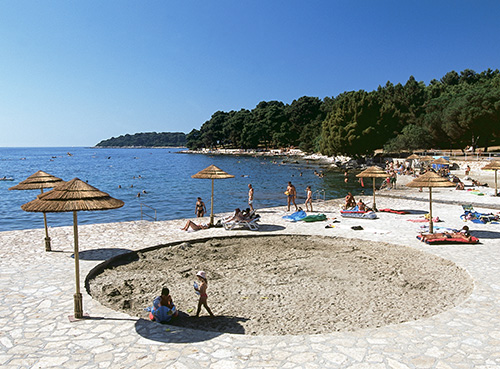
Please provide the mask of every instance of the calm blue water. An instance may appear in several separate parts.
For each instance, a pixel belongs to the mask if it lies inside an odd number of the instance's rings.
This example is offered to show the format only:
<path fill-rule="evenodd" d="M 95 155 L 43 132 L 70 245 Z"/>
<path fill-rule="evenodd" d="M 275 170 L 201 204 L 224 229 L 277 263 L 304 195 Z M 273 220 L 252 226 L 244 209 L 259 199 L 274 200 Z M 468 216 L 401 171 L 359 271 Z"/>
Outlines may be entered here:
<path fill-rule="evenodd" d="M 41 214 L 24 212 L 19 206 L 32 200 L 39 194 L 40 190 L 18 191 L 7 190 L 36 172 L 41 170 L 67 181 L 76 177 L 126 203 L 122 209 L 78 213 L 79 224 L 116 222 L 137 220 L 141 219 L 140 202 L 157 209 L 158 220 L 194 217 L 194 206 L 197 196 L 202 196 L 209 211 L 210 206 L 211 180 L 191 179 L 192 175 L 212 164 L 235 176 L 234 179 L 215 180 L 215 191 L 214 212 L 219 213 L 247 207 L 247 184 L 251 182 L 255 190 L 254 208 L 286 205 L 286 199 L 283 193 L 289 180 L 296 186 L 300 203 L 304 202 L 306 185 L 311 185 L 313 190 L 325 189 L 327 199 L 343 197 L 348 190 L 356 194 L 362 190 L 351 172 L 351 181 L 345 185 L 342 171 L 325 171 L 324 179 L 314 175 L 314 170 L 326 169 L 308 163 L 280 165 L 282 158 L 264 158 L 186 154 L 175 153 L 180 149 L 103 149 L 74 147 L 70 148 L 0 148 L 0 176 L 12 177 L 15 181 L 0 181 L 0 231 L 23 229 L 43 228 L 43 218 Z M 49 227 L 72 225 L 72 213 L 47 213 Z M 137 192 L 147 191 L 138 198 Z"/>

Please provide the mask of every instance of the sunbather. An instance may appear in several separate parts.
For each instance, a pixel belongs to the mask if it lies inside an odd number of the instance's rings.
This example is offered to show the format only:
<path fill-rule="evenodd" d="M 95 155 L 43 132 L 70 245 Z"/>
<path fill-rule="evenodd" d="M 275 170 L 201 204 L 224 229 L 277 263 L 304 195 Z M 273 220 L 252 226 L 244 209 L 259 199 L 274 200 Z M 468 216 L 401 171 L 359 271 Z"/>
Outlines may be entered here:
<path fill-rule="evenodd" d="M 192 221 L 190 220 L 188 220 L 186 224 L 181 230 L 186 231 L 190 230 L 188 229 L 190 228 L 195 231 L 203 229 L 208 229 L 209 227 L 209 225 L 204 223 L 198 225 Z"/>
<path fill-rule="evenodd" d="M 345 198 L 345 202 L 344 209 L 348 209 L 352 208 L 356 206 L 356 202 L 353 196 L 349 191 L 347 195 Z"/>
<path fill-rule="evenodd" d="M 460 231 L 447 231 L 440 233 L 426 234 L 421 236 L 421 241 L 426 241 L 434 239 L 451 238 L 459 239 L 463 239 L 467 241 L 471 241 L 471 237 L 468 226 L 464 226 Z"/>

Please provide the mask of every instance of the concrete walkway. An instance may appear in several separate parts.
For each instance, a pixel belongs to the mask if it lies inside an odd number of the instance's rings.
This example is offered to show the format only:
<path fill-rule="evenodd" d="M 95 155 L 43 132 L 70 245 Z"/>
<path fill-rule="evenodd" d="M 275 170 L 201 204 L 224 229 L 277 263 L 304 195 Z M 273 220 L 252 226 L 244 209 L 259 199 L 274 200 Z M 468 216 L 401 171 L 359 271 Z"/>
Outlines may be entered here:
<path fill-rule="evenodd" d="M 106 308 L 86 294 L 82 285 L 84 310 L 91 318 L 71 323 L 67 319 L 73 310 L 74 277 L 73 240 L 73 227 L 52 228 L 51 232 L 53 252 L 44 252 L 43 229 L 0 232 L 0 359 L 0 367 L 5 368 L 232 368 L 440 368 L 500 368 L 500 225 L 469 224 L 474 234 L 482 240 L 480 245 L 428 246 L 415 239 L 419 225 L 405 220 L 416 215 L 379 214 L 379 220 L 342 219 L 333 229 L 325 229 L 325 223 L 286 223 L 281 219 L 285 208 L 262 209 L 262 226 L 259 234 L 316 234 L 384 241 L 410 246 L 451 260 L 469 272 L 475 283 L 474 292 L 460 305 L 430 318 L 376 329 L 315 335 L 287 336 L 251 336 L 206 332 L 161 325 L 126 315 Z M 162 222 L 133 222 L 79 226 L 81 281 L 91 269 L 104 260 L 119 253 L 180 240 L 212 236 L 251 233 L 247 231 L 227 231 L 219 228 L 190 233 L 178 231 L 184 220 Z M 464 223 L 458 218 L 462 211 L 459 204 L 435 204 L 433 213 L 443 219 L 446 227 L 460 228 Z M 426 211 L 429 205 L 422 201 L 381 197 L 376 200 L 379 208 L 390 207 Z M 315 206 L 330 217 L 339 215 L 337 202 L 329 202 Z M 500 205 L 499 198 L 489 198 L 485 203 Z M 363 225 L 364 231 L 352 231 L 351 225 Z M 438 191 L 435 198 L 449 196 Z M 428 199 L 428 194 L 422 194 L 422 199 Z"/>

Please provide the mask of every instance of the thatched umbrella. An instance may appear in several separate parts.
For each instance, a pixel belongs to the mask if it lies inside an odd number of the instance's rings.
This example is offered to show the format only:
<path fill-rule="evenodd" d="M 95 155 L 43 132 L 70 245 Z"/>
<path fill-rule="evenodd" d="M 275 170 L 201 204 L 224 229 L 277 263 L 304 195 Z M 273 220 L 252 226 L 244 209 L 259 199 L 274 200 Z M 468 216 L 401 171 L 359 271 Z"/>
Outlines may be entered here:
<path fill-rule="evenodd" d="M 430 207 L 429 216 L 430 216 L 429 223 L 429 227 L 430 233 L 433 233 L 432 207 L 432 187 L 452 187 L 456 185 L 445 178 L 444 178 L 432 171 L 429 171 L 424 174 L 416 178 L 411 182 L 406 185 L 409 187 L 419 187 L 417 188 L 428 187 L 429 189 L 429 203 Z"/>
<path fill-rule="evenodd" d="M 210 166 L 195 174 L 190 177 L 194 178 L 207 179 L 212 179 L 211 207 L 210 221 L 210 225 L 213 225 L 214 217 L 213 205 L 214 203 L 214 179 L 219 179 L 234 178 L 234 176 L 227 173 L 214 165 L 210 165 Z"/>
<path fill-rule="evenodd" d="M 361 178 L 373 178 L 373 205 L 372 207 L 374 211 L 377 211 L 375 199 L 375 179 L 378 178 L 386 178 L 389 176 L 388 175 L 384 170 L 379 167 L 375 166 L 371 166 L 365 170 L 360 173 L 356 175 L 356 177 Z"/>
<path fill-rule="evenodd" d="M 434 158 L 430 156 L 422 156 L 421 158 L 420 156 L 418 160 L 421 162 L 429 162 L 434 160 Z"/>
<path fill-rule="evenodd" d="M 27 190 L 40 189 L 43 195 L 44 188 L 51 188 L 64 182 L 59 178 L 40 170 L 28 177 L 27 179 L 12 187 L 8 190 Z M 48 231 L 46 214 L 44 211 L 43 216 L 44 220 L 45 236 L 45 247 L 46 251 L 51 251 L 51 240 L 49 236 Z"/>
<path fill-rule="evenodd" d="M 40 195 L 36 199 L 21 206 L 22 209 L 29 212 L 73 212 L 74 249 L 75 269 L 76 291 L 74 298 L 74 318 L 78 319 L 83 317 L 83 313 L 82 296 L 80 292 L 79 263 L 78 238 L 77 211 L 82 211 L 105 210 L 119 208 L 125 205 L 123 201 L 113 198 L 108 194 L 100 191 L 96 188 L 76 178 L 70 181 L 55 187 L 53 190 Z"/>
<path fill-rule="evenodd" d="M 433 164 L 445 165 L 449 164 L 449 161 L 443 158 L 444 157 L 439 157 L 441 158 L 436 159 L 431 162 Z"/>
<path fill-rule="evenodd" d="M 419 156 L 415 154 L 413 154 L 411 155 L 405 159 L 410 160 L 419 159 Z"/>
<path fill-rule="evenodd" d="M 500 161 L 492 161 L 484 167 L 481 169 L 486 170 L 494 170 L 495 172 L 495 196 L 499 195 L 498 194 L 497 187 L 497 171 L 500 170 Z"/>

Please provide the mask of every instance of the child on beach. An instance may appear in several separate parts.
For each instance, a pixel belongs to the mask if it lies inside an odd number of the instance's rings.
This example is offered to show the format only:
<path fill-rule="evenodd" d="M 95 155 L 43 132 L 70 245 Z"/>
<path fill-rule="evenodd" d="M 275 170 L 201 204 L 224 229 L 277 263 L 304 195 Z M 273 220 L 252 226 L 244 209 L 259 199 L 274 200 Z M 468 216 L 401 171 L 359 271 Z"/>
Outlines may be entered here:
<path fill-rule="evenodd" d="M 308 209 L 308 205 L 310 205 L 310 209 L 311 213 L 313 211 L 312 202 L 312 193 L 311 186 L 307 186 L 306 189 L 307 192 L 306 199 L 305 203 L 306 211 L 310 211 Z"/>
<path fill-rule="evenodd" d="M 174 304 L 171 296 L 167 287 L 163 287 L 160 296 L 156 297 L 153 302 L 153 307 L 149 308 L 150 312 L 149 316 L 152 321 L 157 321 L 161 323 L 165 323 L 169 322 L 172 318 L 177 316 L 178 312 Z"/>
<path fill-rule="evenodd" d="M 208 307 L 207 302 L 207 281 L 206 274 L 204 271 L 200 271 L 197 273 L 197 277 L 200 283 L 199 285 L 195 283 L 194 287 L 197 292 L 199 292 L 199 296 L 200 294 L 196 315 L 196 317 L 199 317 L 200 312 L 203 305 L 211 317 L 215 317 L 214 316 L 210 308 Z"/>

